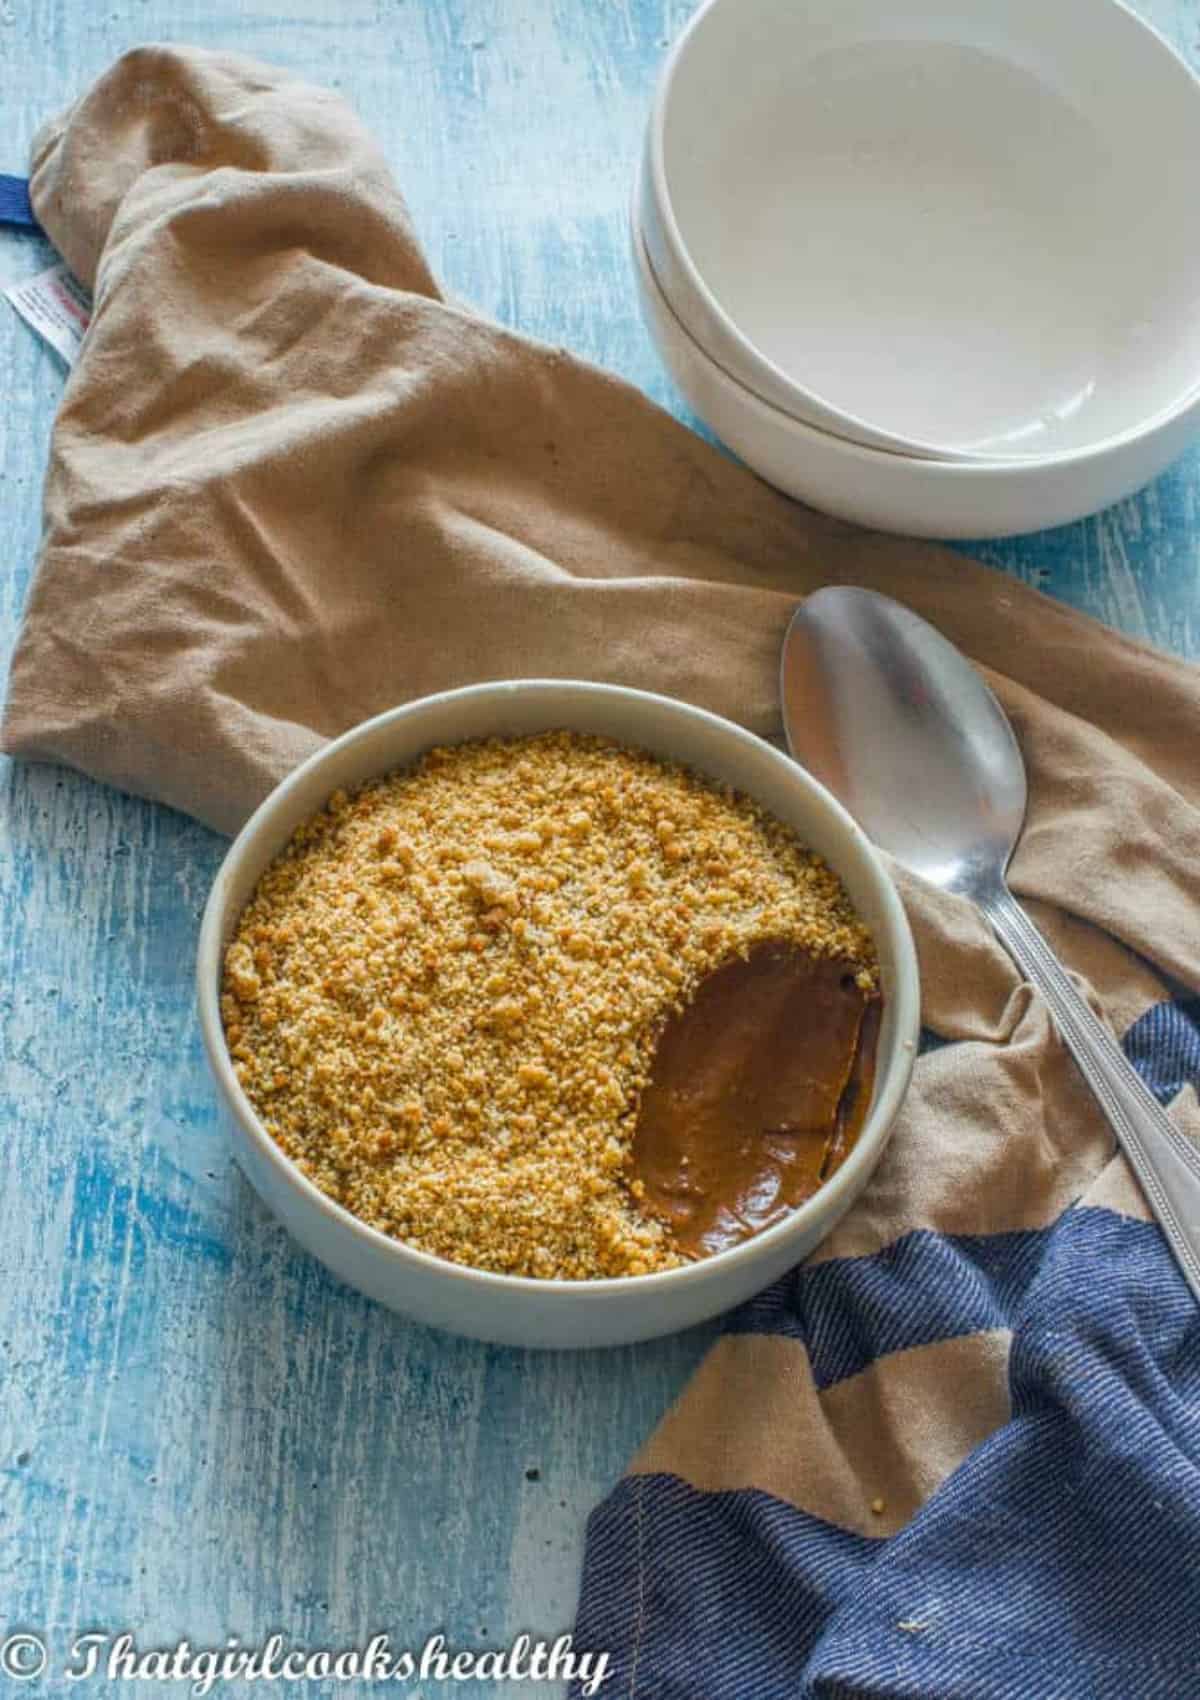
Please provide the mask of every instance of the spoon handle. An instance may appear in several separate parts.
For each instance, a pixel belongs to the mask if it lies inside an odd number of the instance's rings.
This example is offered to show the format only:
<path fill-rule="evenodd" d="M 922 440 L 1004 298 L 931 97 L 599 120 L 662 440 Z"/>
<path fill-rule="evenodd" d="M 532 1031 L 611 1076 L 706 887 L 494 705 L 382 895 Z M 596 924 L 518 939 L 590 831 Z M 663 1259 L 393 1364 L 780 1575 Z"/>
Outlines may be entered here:
<path fill-rule="evenodd" d="M 1103 1108 L 1194 1295 L 1200 1302 L 1200 1149 L 1175 1126 L 1139 1076 L 1112 1035 L 1097 1018 L 1038 929 L 1006 888 L 981 904 L 996 933 L 1031 983 L 1042 992 L 1061 1036 Z"/>

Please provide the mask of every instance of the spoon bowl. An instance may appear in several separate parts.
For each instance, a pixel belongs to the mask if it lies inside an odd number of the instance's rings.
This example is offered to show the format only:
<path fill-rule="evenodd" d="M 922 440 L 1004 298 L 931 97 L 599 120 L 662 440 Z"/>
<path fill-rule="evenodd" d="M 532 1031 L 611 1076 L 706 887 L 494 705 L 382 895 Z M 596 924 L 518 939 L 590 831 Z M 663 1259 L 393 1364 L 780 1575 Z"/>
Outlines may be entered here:
<path fill-rule="evenodd" d="M 1028 797 L 1024 763 L 1007 715 L 975 669 L 934 627 L 902 606 L 861 588 L 832 587 L 812 593 L 792 620 L 785 642 L 782 683 L 785 722 L 793 755 L 845 805 L 875 842 L 928 882 L 973 897 L 981 896 L 1003 874 L 1021 831 Z"/>

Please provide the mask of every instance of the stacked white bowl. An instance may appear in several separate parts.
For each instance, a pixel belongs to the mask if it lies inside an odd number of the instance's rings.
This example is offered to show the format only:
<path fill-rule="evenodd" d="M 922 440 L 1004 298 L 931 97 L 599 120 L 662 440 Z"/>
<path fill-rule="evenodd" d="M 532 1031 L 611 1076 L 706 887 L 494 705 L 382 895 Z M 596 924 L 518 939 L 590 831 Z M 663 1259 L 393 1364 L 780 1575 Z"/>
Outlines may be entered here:
<path fill-rule="evenodd" d="M 1193 183 L 1200 154 L 1200 83 L 1164 40 L 1116 0 L 707 0 L 671 51 L 659 81 L 634 202 L 632 243 L 643 308 L 659 349 L 685 398 L 721 439 L 773 484 L 813 506 L 865 525 L 922 536 L 982 539 L 1073 521 L 1127 495 L 1160 473 L 1200 430 L 1200 202 Z"/>

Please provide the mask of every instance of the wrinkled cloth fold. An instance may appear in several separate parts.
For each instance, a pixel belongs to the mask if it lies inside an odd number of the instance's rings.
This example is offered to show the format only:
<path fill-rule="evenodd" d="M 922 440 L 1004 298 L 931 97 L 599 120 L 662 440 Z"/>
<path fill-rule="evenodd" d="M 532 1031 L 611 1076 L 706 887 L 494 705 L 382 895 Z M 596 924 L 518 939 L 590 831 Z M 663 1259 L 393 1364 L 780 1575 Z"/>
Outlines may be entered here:
<path fill-rule="evenodd" d="M 1195 671 L 952 552 L 855 530 L 792 505 L 609 374 L 481 319 L 442 298 L 381 155 L 343 101 L 272 68 L 199 50 L 162 46 L 128 54 L 37 138 L 31 181 L 35 215 L 95 299 L 94 318 L 57 414 L 46 481 L 44 539 L 9 679 L 2 743 L 11 754 L 60 762 L 233 831 L 293 764 L 356 721 L 420 694 L 485 679 L 534 675 L 601 679 L 669 692 L 776 736 L 778 646 L 798 597 L 829 581 L 876 586 L 934 620 L 984 671 L 1014 720 L 1031 770 L 1030 813 L 1011 878 L 1182 1127 L 1199 1131 L 1200 690 Z M 1100 1117 L 1035 998 L 970 907 L 904 881 L 921 960 L 929 1048 L 888 1154 L 863 1198 L 810 1262 L 739 1313 L 591 1526 L 578 1637 L 613 1654 L 609 1692 L 653 1697 L 1183 1695 L 1200 1661 L 1200 1331 L 1195 1308 Z"/>

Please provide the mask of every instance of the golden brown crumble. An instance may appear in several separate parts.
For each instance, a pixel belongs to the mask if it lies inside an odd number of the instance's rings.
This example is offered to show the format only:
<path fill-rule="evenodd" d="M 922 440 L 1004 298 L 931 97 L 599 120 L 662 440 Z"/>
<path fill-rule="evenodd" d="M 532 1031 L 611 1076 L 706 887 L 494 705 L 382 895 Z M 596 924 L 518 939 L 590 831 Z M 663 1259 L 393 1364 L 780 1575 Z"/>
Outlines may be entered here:
<path fill-rule="evenodd" d="M 875 949 L 835 874 L 756 803 L 678 766 L 599 738 L 557 732 L 433 749 L 413 768 L 334 795 L 263 875 L 226 954 L 221 1014 L 237 1075 L 270 1134 L 319 1187 L 366 1222 L 426 1252 L 480 1268 L 529 1276 L 579 1278 L 648 1273 L 687 1261 L 662 1225 L 642 1215 L 626 1181 L 633 1124 L 662 1023 L 718 964 L 770 937 L 852 964 L 866 990 L 877 982 Z"/>

